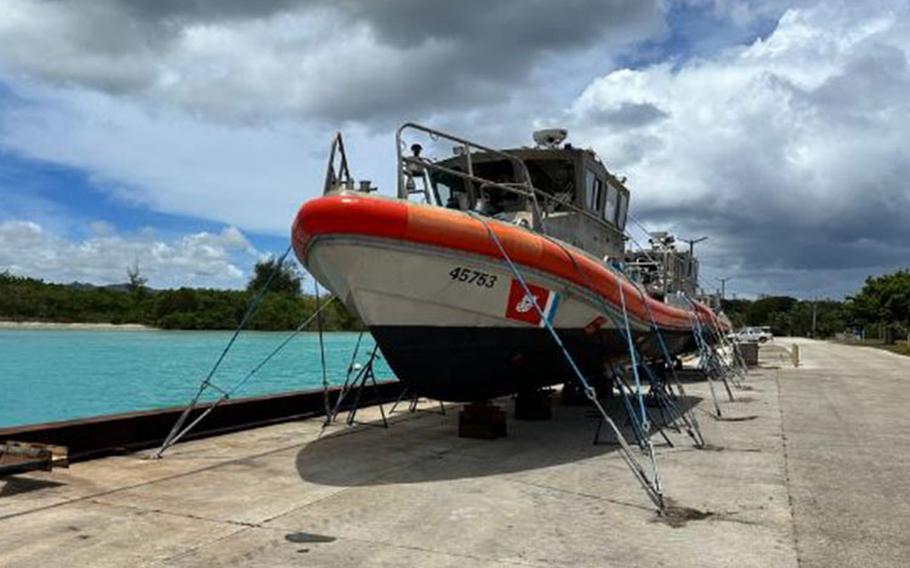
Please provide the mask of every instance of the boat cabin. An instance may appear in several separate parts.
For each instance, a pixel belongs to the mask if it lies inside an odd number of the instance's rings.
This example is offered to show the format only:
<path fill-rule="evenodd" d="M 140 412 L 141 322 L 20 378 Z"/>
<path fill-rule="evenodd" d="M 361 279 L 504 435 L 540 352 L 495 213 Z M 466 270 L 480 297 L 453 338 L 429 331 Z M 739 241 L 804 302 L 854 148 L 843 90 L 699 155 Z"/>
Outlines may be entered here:
<path fill-rule="evenodd" d="M 411 146 L 412 155 L 402 161 L 403 174 L 399 196 L 404 197 L 416 193 L 423 194 L 426 202 L 447 208 L 469 211 L 525 226 L 572 244 L 599 258 L 623 258 L 625 241 L 623 236 L 629 204 L 629 192 L 621 180 L 612 175 L 591 150 L 580 149 L 563 142 L 565 131 L 554 131 L 561 134 L 538 142 L 536 148 L 522 148 L 499 151 L 456 146 L 453 157 L 431 162 L 421 156 L 422 148 L 418 145 Z M 539 131 L 534 139 L 541 138 Z"/>
<path fill-rule="evenodd" d="M 699 271 L 699 263 L 692 250 L 679 250 L 676 245 L 676 237 L 666 232 L 652 232 L 649 240 L 651 247 L 647 250 L 639 250 L 628 252 L 626 259 L 626 271 L 629 276 L 644 286 L 650 296 L 660 299 L 667 299 L 673 294 L 683 294 L 689 298 L 696 297 L 698 291 Z"/>
<path fill-rule="evenodd" d="M 623 180 L 611 174 L 592 150 L 576 148 L 565 142 L 567 132 L 559 128 L 534 132 L 535 147 L 497 150 L 418 124 L 406 123 L 396 132 L 396 145 L 398 154 L 397 195 L 399 199 L 410 199 L 415 195 L 429 205 L 470 212 L 522 226 L 571 244 L 599 259 L 611 258 L 621 260 L 625 257 L 625 229 L 630 196 Z M 339 190 L 371 192 L 377 189 L 364 179 L 357 188 L 348 168 L 341 134 L 337 134 L 331 146 L 324 188 L 324 194 Z M 421 143 L 409 143 L 416 135 L 439 151 L 446 143 L 451 152 L 447 157 L 432 159 L 425 155 Z"/>

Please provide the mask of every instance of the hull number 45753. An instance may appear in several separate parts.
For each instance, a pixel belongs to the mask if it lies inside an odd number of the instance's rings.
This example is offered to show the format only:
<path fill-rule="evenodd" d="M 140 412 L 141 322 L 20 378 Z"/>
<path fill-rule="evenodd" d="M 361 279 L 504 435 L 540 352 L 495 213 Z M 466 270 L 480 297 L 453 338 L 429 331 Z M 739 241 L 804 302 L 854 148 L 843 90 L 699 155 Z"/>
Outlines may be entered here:
<path fill-rule="evenodd" d="M 493 288 L 497 280 L 497 275 L 482 272 L 464 267 L 455 267 L 449 272 L 449 276 L 454 280 L 469 284 L 473 284 L 479 287 Z"/>

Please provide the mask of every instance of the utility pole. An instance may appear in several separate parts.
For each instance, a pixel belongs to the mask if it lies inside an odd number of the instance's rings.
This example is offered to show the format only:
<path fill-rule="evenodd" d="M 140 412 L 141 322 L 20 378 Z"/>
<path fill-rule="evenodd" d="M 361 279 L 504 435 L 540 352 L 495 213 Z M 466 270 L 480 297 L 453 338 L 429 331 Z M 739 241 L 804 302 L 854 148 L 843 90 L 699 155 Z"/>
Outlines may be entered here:
<path fill-rule="evenodd" d="M 732 279 L 735 277 L 725 277 L 723 278 L 716 278 L 721 284 L 721 300 L 725 300 L 725 285 L 727 281 Z"/>
<path fill-rule="evenodd" d="M 695 272 L 694 245 L 707 239 L 707 236 L 703 236 L 695 239 L 680 239 L 678 240 L 689 244 L 689 255 L 687 261 L 687 272 L 686 276 L 690 282 L 694 282 L 693 290 L 692 291 L 697 293 L 697 288 L 698 276 Z"/>
<path fill-rule="evenodd" d="M 814 339 L 816 336 L 817 311 L 817 303 L 818 299 L 816 296 L 813 300 L 812 308 L 813 307 L 812 314 L 812 318 L 811 337 Z"/>
<path fill-rule="evenodd" d="M 694 245 L 698 243 L 708 239 L 708 236 L 703 236 L 696 239 L 684 239 L 680 238 L 679 240 L 689 244 L 689 252 L 690 256 L 694 256 Z"/>
<path fill-rule="evenodd" d="M 689 255 L 688 272 L 688 276 L 691 277 L 692 275 L 692 268 L 694 261 L 694 245 L 698 243 L 708 239 L 708 236 L 703 236 L 696 239 L 684 239 L 680 238 L 679 240 L 689 244 Z"/>

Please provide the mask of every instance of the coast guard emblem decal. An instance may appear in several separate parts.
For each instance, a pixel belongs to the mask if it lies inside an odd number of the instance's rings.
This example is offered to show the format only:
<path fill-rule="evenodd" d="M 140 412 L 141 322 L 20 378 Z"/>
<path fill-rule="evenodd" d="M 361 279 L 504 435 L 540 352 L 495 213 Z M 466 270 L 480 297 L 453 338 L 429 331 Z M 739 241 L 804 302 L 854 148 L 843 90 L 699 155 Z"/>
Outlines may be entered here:
<path fill-rule="evenodd" d="M 534 306 L 532 298 L 526 294 L 521 284 L 516 279 L 512 279 L 506 309 L 505 316 L 509 319 L 523 322 L 540 327 L 544 326 L 544 321 L 538 311 Z M 558 307 L 558 293 L 539 286 L 528 284 L 528 288 L 535 298 L 547 321 L 552 322 Z"/>

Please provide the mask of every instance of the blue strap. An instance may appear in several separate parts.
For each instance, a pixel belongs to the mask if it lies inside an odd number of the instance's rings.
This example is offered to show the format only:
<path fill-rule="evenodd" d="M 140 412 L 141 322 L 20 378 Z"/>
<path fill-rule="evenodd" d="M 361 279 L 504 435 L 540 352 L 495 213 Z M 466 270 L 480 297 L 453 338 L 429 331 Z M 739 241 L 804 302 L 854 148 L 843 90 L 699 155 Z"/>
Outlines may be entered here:
<path fill-rule="evenodd" d="M 628 317 L 623 298 L 623 311 L 626 325 L 620 325 L 601 295 L 597 293 L 589 276 L 581 268 L 572 255 L 563 244 L 549 237 L 544 236 L 547 240 L 560 248 L 572 264 L 577 272 L 588 282 L 588 287 L 601 304 L 603 313 L 610 319 L 621 338 L 628 342 L 631 357 L 633 361 L 633 372 L 635 376 L 637 388 L 636 395 L 638 399 L 645 432 L 649 431 L 650 427 L 644 407 L 643 396 L 640 387 L 640 381 L 637 368 L 636 351 L 633 343 L 629 340 L 631 336 Z M 626 404 L 627 412 L 631 419 L 636 422 L 635 415 L 630 405 Z M 622 389 L 623 397 L 626 403 L 626 391 Z M 622 331 L 623 326 L 629 331 L 628 335 Z M 613 262 L 607 266 L 613 269 Z M 619 272 L 620 277 L 625 278 L 625 275 Z M 620 288 L 621 296 L 623 290 Z"/>
<path fill-rule="evenodd" d="M 632 337 L 630 324 L 626 305 L 624 292 L 621 279 L 617 279 L 623 314 L 625 335 L 627 342 L 632 364 L 633 373 L 640 412 L 642 429 L 646 432 L 650 430 L 650 423 L 645 408 L 641 390 L 640 376 L 638 370 L 637 350 Z"/>

